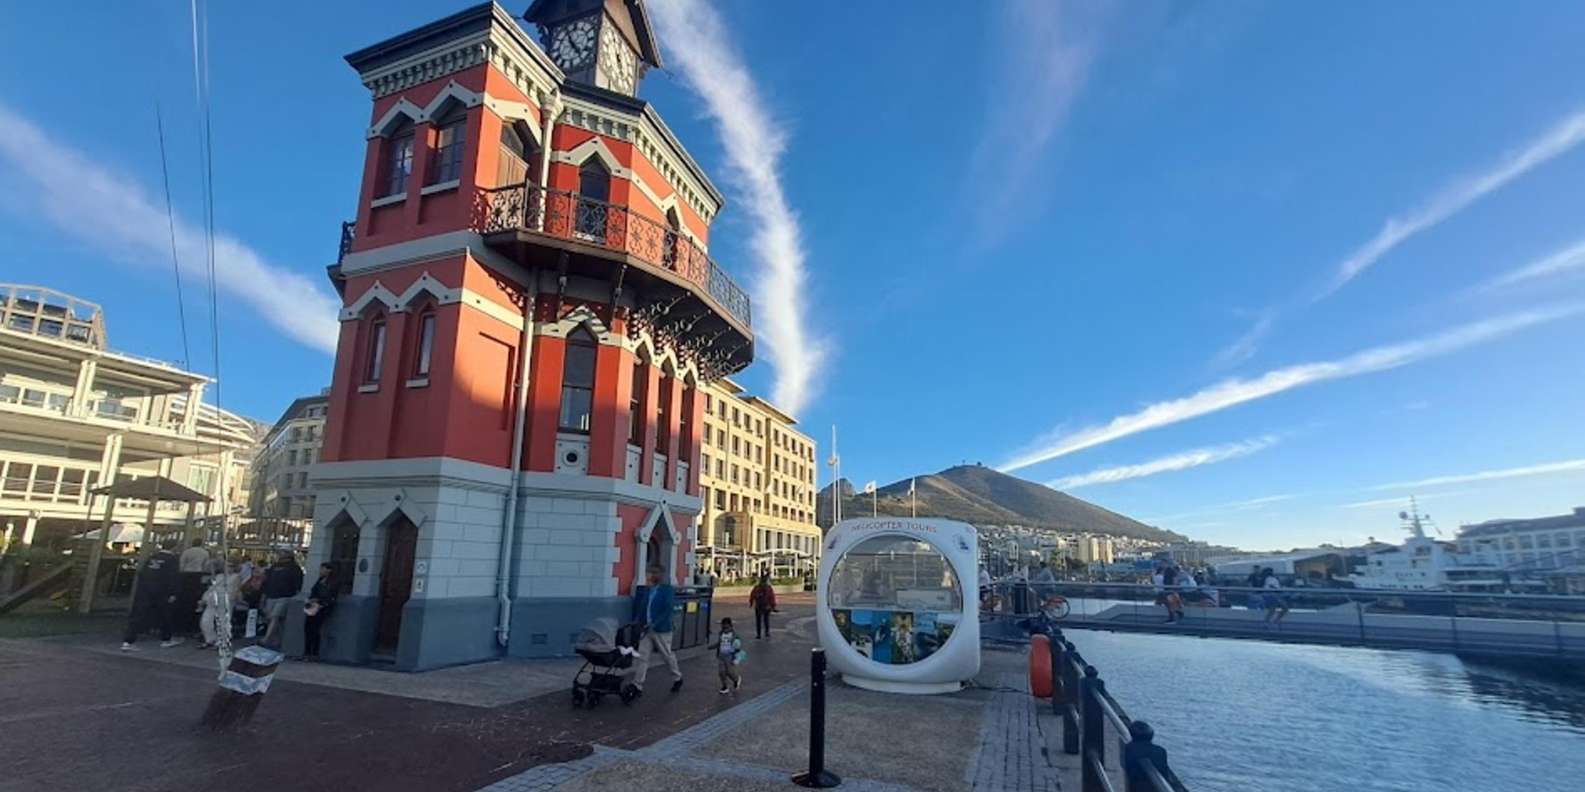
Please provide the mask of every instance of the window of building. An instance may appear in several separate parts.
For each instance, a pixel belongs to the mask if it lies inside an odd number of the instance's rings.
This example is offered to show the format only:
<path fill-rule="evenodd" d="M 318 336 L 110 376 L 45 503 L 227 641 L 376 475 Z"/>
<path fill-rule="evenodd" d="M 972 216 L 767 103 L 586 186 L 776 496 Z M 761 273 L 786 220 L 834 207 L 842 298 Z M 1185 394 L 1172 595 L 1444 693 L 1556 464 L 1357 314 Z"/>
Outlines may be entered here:
<path fill-rule="evenodd" d="M 597 157 L 592 157 L 580 167 L 579 192 L 576 209 L 576 228 L 578 233 L 586 237 L 603 241 L 605 237 L 610 187 L 610 173 Z"/>
<path fill-rule="evenodd" d="M 596 339 L 585 329 L 581 327 L 568 336 L 564 352 L 560 418 L 561 430 L 587 433 L 590 429 L 597 349 Z"/>
<path fill-rule="evenodd" d="M 736 436 L 731 437 L 731 453 L 735 455 L 741 455 L 740 439 Z"/>
<path fill-rule="evenodd" d="M 420 317 L 417 352 L 414 369 L 414 377 L 427 377 L 430 371 L 436 321 L 436 316 L 433 310 L 427 310 Z"/>
<path fill-rule="evenodd" d="M 431 170 L 429 177 L 430 184 L 439 184 L 459 180 L 462 172 L 464 148 L 466 115 L 464 110 L 454 106 L 452 110 L 436 123 L 437 128 Z"/>
<path fill-rule="evenodd" d="M 384 189 L 380 197 L 389 197 L 406 193 L 408 179 L 411 173 L 414 144 L 414 131 L 411 125 L 405 125 L 402 129 L 392 136 L 386 142 L 385 172 L 383 182 Z"/>
<path fill-rule="evenodd" d="M 726 492 L 719 490 L 714 491 L 715 507 L 719 510 L 726 510 Z"/>
<path fill-rule="evenodd" d="M 383 318 L 375 320 L 371 327 L 365 380 L 369 383 L 375 383 L 380 380 L 383 372 L 383 360 L 385 352 L 386 336 L 386 324 Z M 294 429 L 294 442 L 296 438 L 296 430 Z"/>
<path fill-rule="evenodd" d="M 642 447 L 643 441 L 644 417 L 644 399 L 648 381 L 648 369 L 642 361 L 635 360 L 632 370 L 632 382 L 629 403 L 630 415 L 628 443 Z"/>
<path fill-rule="evenodd" d="M 670 456 L 676 448 L 676 441 L 671 430 L 672 424 L 671 418 L 674 407 L 673 403 L 674 377 L 668 373 L 661 377 L 657 403 L 656 434 L 656 450 L 663 455 Z"/>
<path fill-rule="evenodd" d="M 516 124 L 504 124 L 501 133 L 499 149 L 497 176 L 497 186 L 506 186 L 523 184 L 529 181 L 531 172 L 536 180 L 538 175 L 533 170 L 533 163 L 538 161 L 537 150 L 528 134 Z"/>
<path fill-rule="evenodd" d="M 290 449 L 287 454 L 287 466 L 296 466 L 298 458 L 298 453 L 296 449 Z"/>

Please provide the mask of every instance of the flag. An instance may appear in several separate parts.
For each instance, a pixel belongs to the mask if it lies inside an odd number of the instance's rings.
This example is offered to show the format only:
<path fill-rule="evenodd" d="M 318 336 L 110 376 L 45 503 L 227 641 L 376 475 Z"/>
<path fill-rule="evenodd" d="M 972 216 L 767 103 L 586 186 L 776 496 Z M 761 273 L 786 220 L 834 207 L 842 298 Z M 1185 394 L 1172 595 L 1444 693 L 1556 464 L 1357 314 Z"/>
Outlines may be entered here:
<path fill-rule="evenodd" d="M 874 494 L 877 489 L 877 482 L 873 481 L 866 483 L 863 490 L 864 494 Z"/>
<path fill-rule="evenodd" d="M 916 479 L 910 478 L 910 485 L 908 491 L 910 495 L 915 494 L 916 490 Z"/>

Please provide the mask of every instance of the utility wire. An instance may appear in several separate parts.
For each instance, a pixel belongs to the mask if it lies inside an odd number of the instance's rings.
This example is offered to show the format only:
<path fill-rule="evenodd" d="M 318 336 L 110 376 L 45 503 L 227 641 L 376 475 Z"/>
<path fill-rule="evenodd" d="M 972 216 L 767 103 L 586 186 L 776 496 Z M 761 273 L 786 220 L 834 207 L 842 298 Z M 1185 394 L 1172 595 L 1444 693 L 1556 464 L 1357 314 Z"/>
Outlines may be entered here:
<path fill-rule="evenodd" d="M 155 109 L 161 159 L 164 190 L 176 293 L 178 304 L 179 323 L 184 356 L 184 365 L 190 368 L 193 364 L 189 342 L 189 336 L 185 312 L 185 301 L 183 292 L 171 194 L 168 161 L 161 111 L 157 101 Z"/>

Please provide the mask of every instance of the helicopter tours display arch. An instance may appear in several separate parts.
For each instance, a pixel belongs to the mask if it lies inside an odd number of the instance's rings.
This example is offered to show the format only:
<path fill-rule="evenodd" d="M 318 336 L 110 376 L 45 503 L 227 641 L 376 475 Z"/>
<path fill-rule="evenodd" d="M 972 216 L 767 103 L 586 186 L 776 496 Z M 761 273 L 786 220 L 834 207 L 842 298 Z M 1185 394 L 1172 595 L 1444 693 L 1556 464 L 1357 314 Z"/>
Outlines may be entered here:
<path fill-rule="evenodd" d="M 972 526 L 948 519 L 888 518 L 849 519 L 837 524 L 828 535 L 819 573 L 817 617 L 819 636 L 830 664 L 848 683 L 868 689 L 905 693 L 935 693 L 955 691 L 978 673 L 980 662 L 979 623 L 974 588 L 977 578 L 977 533 Z"/>

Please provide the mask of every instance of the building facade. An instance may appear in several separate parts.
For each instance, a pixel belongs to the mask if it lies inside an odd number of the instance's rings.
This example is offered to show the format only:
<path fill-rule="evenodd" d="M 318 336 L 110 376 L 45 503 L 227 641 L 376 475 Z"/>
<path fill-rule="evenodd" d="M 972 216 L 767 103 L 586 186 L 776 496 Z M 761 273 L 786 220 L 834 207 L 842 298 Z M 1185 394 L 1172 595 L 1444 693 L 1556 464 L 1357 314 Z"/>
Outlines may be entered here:
<path fill-rule="evenodd" d="M 325 656 L 416 669 L 499 657 L 569 654 L 576 630 L 595 616 L 626 616 L 629 599 L 651 564 L 678 583 L 694 565 L 705 386 L 750 364 L 754 348 L 748 296 L 707 253 L 711 225 L 724 198 L 650 105 L 636 96 L 639 79 L 661 61 L 642 1 L 537 0 L 524 15 L 544 46 L 501 6 L 481 4 L 347 56 L 373 98 L 356 220 L 343 226 L 341 259 L 329 271 L 344 306 L 320 460 L 307 477 L 316 501 L 309 563 L 331 562 L 345 591 L 325 628 Z"/>
<path fill-rule="evenodd" d="M 746 395 L 741 387 L 727 377 L 705 386 L 704 429 L 700 476 L 702 507 L 699 535 L 700 568 L 724 579 L 736 579 L 764 570 L 778 576 L 808 573 L 817 569 L 821 546 L 821 532 L 815 521 L 816 445 L 811 438 L 795 429 L 796 420 L 760 397 Z"/>
<path fill-rule="evenodd" d="M 1569 514 L 1527 519 L 1502 519 L 1462 526 L 1456 541 L 1459 554 L 1475 564 L 1488 564 L 1501 568 L 1511 579 L 1529 579 L 1541 582 L 1556 593 L 1585 593 L 1585 507 L 1577 507 Z"/>
<path fill-rule="evenodd" d="M 319 461 L 323 444 L 329 400 L 329 388 L 319 394 L 294 400 L 264 437 L 253 464 L 253 478 L 249 514 L 257 517 L 299 519 L 312 518 L 315 508 L 315 494 L 309 483 L 309 470 Z"/>
<path fill-rule="evenodd" d="M 100 306 L 61 292 L 34 286 L 0 284 L 0 533 L 9 545 L 64 546 L 70 538 L 102 523 L 107 505 L 90 490 L 122 478 L 161 475 L 210 496 L 212 502 L 198 507 L 192 517 L 202 517 L 227 505 L 238 493 L 236 482 L 247 462 L 238 452 L 254 442 L 252 422 L 201 402 L 208 379 L 170 364 L 109 350 Z M 154 531 L 165 532 L 188 527 L 189 511 L 178 503 L 160 503 L 154 514 Z M 112 505 L 111 522 L 144 525 L 147 520 L 147 502 L 121 498 Z"/>
<path fill-rule="evenodd" d="M 1074 557 L 1086 564 L 1110 564 L 1114 562 L 1114 541 L 1109 535 L 1085 534 L 1077 537 L 1074 542 Z"/>

